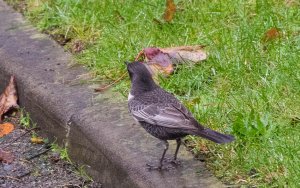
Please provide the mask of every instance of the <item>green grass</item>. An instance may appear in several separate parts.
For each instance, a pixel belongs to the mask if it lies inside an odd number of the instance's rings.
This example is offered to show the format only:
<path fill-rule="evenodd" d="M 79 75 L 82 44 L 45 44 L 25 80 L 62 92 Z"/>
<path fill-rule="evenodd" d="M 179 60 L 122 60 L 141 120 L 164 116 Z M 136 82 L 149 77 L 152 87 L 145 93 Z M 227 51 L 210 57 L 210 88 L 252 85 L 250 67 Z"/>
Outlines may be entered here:
<path fill-rule="evenodd" d="M 200 44 L 206 45 L 210 56 L 206 61 L 191 68 L 184 66 L 171 77 L 166 79 L 162 79 L 160 83 L 166 89 L 172 92 L 187 105 L 199 121 L 215 129 L 233 134 L 237 139 L 233 144 L 220 146 L 197 138 L 189 138 L 194 152 L 203 152 L 203 144 L 209 149 L 207 165 L 219 177 L 224 181 L 229 183 L 259 186 L 299 187 L 300 178 L 300 119 L 300 18 L 300 5 L 296 0 L 293 5 L 288 5 L 283 1 L 266 1 L 262 0 L 252 1 L 224 1 L 198 1 L 194 0 L 176 1 L 178 9 L 172 23 L 164 23 L 162 17 L 166 2 L 159 0 L 143 0 L 139 1 L 131 0 L 100 0 L 54 0 L 50 1 L 40 0 L 25 0 L 27 7 L 25 14 L 40 30 L 49 32 L 53 34 L 62 34 L 73 39 L 65 48 L 71 47 L 74 41 L 79 40 L 83 42 L 86 48 L 82 53 L 76 55 L 79 62 L 87 66 L 99 79 L 110 81 L 119 77 L 125 70 L 124 61 L 133 59 L 138 52 L 145 47 L 154 46 L 163 47 Z M 264 33 L 274 26 L 282 33 L 280 37 L 267 42 L 263 41 Z M 115 89 L 126 95 L 129 85 L 128 79 L 118 84 Z M 157 24 L 153 19 L 162 20 Z"/>
<path fill-rule="evenodd" d="M 36 128 L 36 123 L 33 123 L 30 117 L 30 114 L 27 112 L 26 111 L 24 108 L 21 108 L 20 111 L 20 123 L 21 127 L 25 128 L 26 129 L 32 129 Z"/>

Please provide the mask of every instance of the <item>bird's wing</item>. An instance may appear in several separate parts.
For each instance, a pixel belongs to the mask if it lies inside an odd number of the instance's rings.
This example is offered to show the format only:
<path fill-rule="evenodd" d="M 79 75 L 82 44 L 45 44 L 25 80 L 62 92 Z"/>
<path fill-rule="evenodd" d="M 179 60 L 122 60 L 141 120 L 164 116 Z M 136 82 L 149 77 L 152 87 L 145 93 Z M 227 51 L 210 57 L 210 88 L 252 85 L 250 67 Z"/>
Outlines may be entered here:
<path fill-rule="evenodd" d="M 159 105 L 155 104 L 149 105 L 135 105 L 135 108 L 131 108 L 130 110 L 132 114 L 138 121 L 142 121 L 146 122 L 150 124 L 157 125 L 170 128 L 178 128 L 190 130 L 193 130 L 197 129 L 198 124 L 196 120 L 192 117 L 190 112 L 182 105 L 182 104 L 179 103 L 175 104 L 171 104 Z"/>

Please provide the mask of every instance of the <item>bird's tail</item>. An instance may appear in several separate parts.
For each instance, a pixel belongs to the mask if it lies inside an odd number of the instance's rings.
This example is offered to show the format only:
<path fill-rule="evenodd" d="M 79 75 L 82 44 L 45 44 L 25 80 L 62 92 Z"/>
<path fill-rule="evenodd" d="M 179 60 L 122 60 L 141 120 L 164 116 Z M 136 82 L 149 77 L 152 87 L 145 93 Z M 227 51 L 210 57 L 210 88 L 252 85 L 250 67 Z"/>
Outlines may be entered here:
<path fill-rule="evenodd" d="M 231 142 L 235 140 L 235 138 L 231 135 L 223 134 L 213 130 L 206 128 L 204 129 L 196 131 L 198 132 L 193 132 L 195 133 L 193 134 L 207 139 L 219 144 Z"/>

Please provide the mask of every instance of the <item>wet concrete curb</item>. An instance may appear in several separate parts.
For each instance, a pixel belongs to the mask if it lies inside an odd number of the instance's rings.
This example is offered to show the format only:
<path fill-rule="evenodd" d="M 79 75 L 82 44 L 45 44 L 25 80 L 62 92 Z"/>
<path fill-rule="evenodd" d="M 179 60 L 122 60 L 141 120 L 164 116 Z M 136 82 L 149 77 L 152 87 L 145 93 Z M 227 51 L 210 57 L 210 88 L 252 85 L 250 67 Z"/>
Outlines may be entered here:
<path fill-rule="evenodd" d="M 42 129 L 44 135 L 67 147 L 72 160 L 86 166 L 87 170 L 95 179 L 100 181 L 106 187 L 153 187 L 157 188 L 176 187 L 223 187 L 204 166 L 202 162 L 194 160 L 190 153 L 181 148 L 179 157 L 182 161 L 182 166 L 173 170 L 160 172 L 146 170 L 145 162 L 156 161 L 161 156 L 162 146 L 158 145 L 159 141 L 149 135 L 139 126 L 134 122 L 128 113 L 126 101 L 116 93 L 110 92 L 95 94 L 88 84 L 81 84 L 80 76 L 86 73 L 83 67 L 75 66 L 70 66 L 73 61 L 71 55 L 45 35 L 41 34 L 22 18 L 20 14 L 15 12 L 1 0 L 0 2 L 0 91 L 4 88 L 11 74 L 16 76 L 20 105 L 30 112 L 32 118 Z M 174 150 L 173 142 L 167 156 L 171 157 Z"/>

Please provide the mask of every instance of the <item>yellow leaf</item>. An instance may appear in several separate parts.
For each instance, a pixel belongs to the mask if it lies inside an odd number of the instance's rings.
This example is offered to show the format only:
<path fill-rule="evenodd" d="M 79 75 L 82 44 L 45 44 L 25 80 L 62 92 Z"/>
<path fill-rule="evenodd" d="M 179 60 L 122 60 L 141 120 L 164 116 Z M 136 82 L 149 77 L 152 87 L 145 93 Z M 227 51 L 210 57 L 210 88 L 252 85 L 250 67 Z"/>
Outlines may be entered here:
<path fill-rule="evenodd" d="M 44 143 L 43 138 L 39 137 L 32 137 L 31 140 L 32 143 L 39 144 L 43 144 Z"/>

